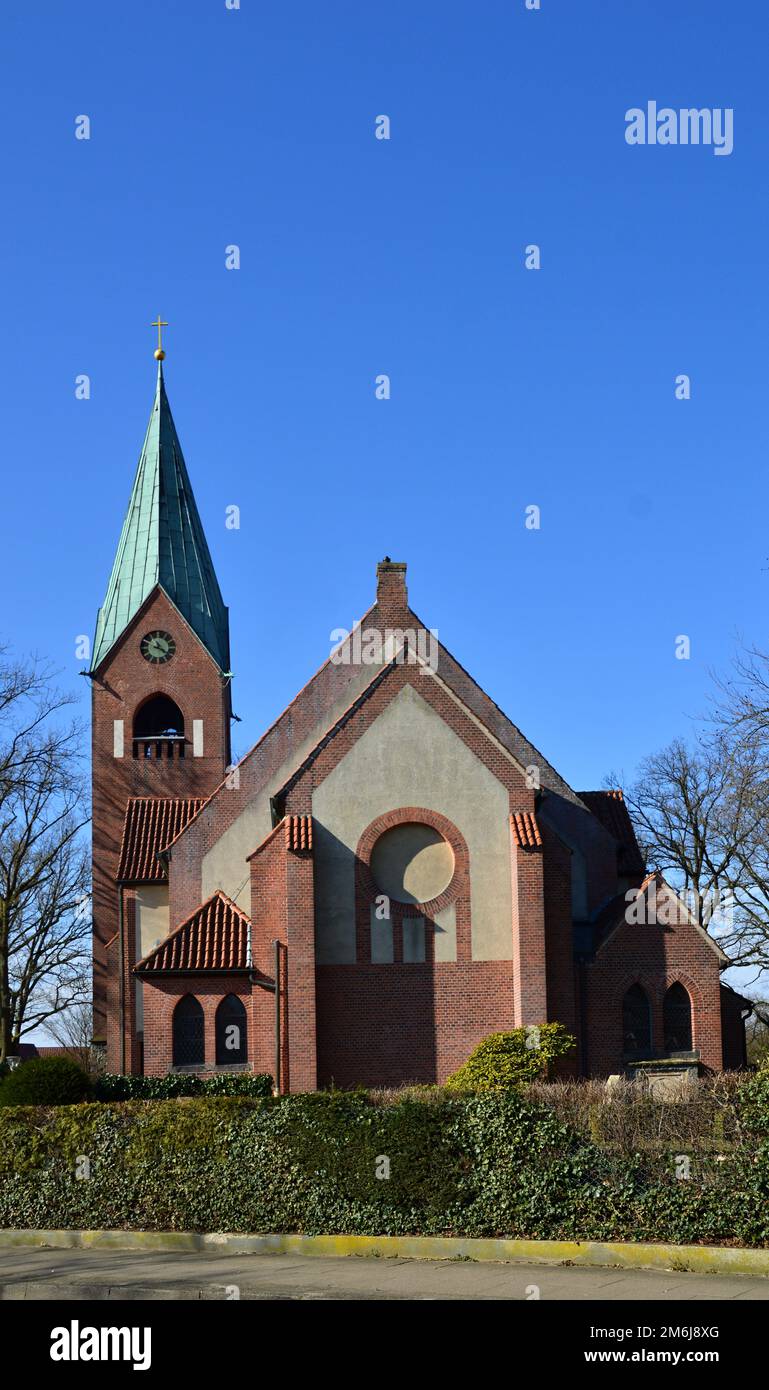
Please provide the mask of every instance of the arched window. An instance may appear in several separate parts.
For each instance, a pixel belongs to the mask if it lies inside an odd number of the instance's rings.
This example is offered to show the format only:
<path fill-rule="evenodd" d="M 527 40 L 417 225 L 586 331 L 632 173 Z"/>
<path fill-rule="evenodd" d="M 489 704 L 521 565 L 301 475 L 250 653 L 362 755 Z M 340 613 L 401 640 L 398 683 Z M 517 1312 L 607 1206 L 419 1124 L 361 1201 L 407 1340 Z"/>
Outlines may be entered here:
<path fill-rule="evenodd" d="M 623 1053 L 627 1056 L 637 1056 L 650 1053 L 652 1049 L 651 1013 L 648 997 L 640 984 L 636 983 L 630 987 L 624 996 L 622 1010 L 623 1044 Z"/>
<path fill-rule="evenodd" d="M 216 1065 L 228 1065 L 247 1062 L 247 1019 L 246 1010 L 242 1002 L 237 996 L 230 994 L 221 1001 L 216 1012 L 215 1028 L 216 1038 Z"/>
<path fill-rule="evenodd" d="M 691 1002 L 687 991 L 680 982 L 675 982 L 666 993 L 663 1006 L 664 1044 L 666 1052 L 687 1052 L 692 1050 L 692 1035 Z"/>
<path fill-rule="evenodd" d="M 184 718 L 177 704 L 166 695 L 158 694 L 145 701 L 135 713 L 133 727 L 133 751 L 135 757 L 160 758 L 184 757 Z"/>
<path fill-rule="evenodd" d="M 177 1067 L 203 1066 L 205 1059 L 204 1026 L 204 1016 L 202 1006 L 193 995 L 185 995 L 176 1005 L 173 1016 L 173 1065 Z"/>

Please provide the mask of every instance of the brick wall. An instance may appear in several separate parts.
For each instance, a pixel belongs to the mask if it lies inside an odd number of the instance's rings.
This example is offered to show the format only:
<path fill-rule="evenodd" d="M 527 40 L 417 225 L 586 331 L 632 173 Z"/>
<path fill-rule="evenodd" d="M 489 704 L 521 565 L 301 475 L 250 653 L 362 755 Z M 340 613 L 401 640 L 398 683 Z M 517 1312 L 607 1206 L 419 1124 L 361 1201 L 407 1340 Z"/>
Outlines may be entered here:
<path fill-rule="evenodd" d="M 515 1026 L 515 1010 L 512 961 L 472 961 L 469 859 L 465 842 L 456 827 L 437 812 L 417 807 L 399 807 L 375 820 L 363 834 L 356 850 L 356 905 L 357 959 L 354 964 L 316 965 L 318 1080 L 319 1085 L 397 1085 L 409 1081 L 441 1081 L 461 1064 L 484 1035 Z M 404 909 L 393 903 L 394 963 L 374 964 L 370 959 L 370 908 L 378 890 L 370 875 L 369 858 L 374 842 L 385 829 L 412 819 L 431 824 L 445 836 L 455 853 L 455 874 L 449 889 L 433 902 Z M 526 788 L 523 775 L 438 683 L 422 675 L 420 669 L 406 664 L 394 667 L 291 787 L 286 800 L 287 814 L 304 814 L 312 804 L 312 794 L 406 683 L 411 683 L 508 789 L 511 811 L 534 811 L 534 791 Z M 521 944 L 524 951 L 536 940 L 541 944 L 541 968 L 527 977 L 526 1007 L 542 1011 L 527 1021 L 545 1021 L 544 932 L 541 892 L 537 898 L 534 881 L 541 872 L 541 859 L 523 868 L 520 907 Z M 431 915 L 453 901 L 457 909 L 457 962 L 435 962 L 429 945 Z M 426 917 L 426 962 L 403 963 L 401 930 L 404 913 Z M 514 951 L 510 921 L 510 956 Z"/>
<path fill-rule="evenodd" d="M 623 1051 L 622 1026 L 622 1003 L 626 990 L 636 982 L 644 988 L 651 1005 L 654 1051 L 664 1053 L 663 1002 L 667 989 L 678 980 L 687 990 L 692 1004 L 692 1042 L 706 1067 L 718 1070 L 723 1066 L 719 958 L 695 925 L 681 919 L 673 924 L 623 922 L 607 939 L 593 962 L 585 968 L 588 1042 L 588 1064 L 590 1075 L 601 1076 L 621 1072 Z M 665 890 L 658 899 L 670 901 L 673 913 L 675 901 Z"/>
<path fill-rule="evenodd" d="M 171 1070 L 173 1055 L 173 1013 L 177 1003 L 186 994 L 194 995 L 203 1008 L 205 1025 L 205 1070 L 215 1069 L 215 1018 L 218 1005 L 229 993 L 238 996 L 246 1008 L 248 1065 L 252 1071 L 272 1073 L 275 1064 L 264 1056 L 259 1040 L 265 1035 L 273 1006 L 273 996 L 256 985 L 252 986 L 246 975 L 234 974 L 201 976 L 169 976 L 145 979 L 144 1002 L 144 1074 L 150 1076 L 164 1076 Z"/>
<path fill-rule="evenodd" d="M 480 1040 L 491 1032 L 508 1030 L 513 1024 L 512 970 L 510 962 L 481 961 L 448 963 L 317 965 L 318 1085 L 323 1086 L 397 1086 L 410 1081 L 423 1083 L 440 1082 L 461 1065 Z"/>

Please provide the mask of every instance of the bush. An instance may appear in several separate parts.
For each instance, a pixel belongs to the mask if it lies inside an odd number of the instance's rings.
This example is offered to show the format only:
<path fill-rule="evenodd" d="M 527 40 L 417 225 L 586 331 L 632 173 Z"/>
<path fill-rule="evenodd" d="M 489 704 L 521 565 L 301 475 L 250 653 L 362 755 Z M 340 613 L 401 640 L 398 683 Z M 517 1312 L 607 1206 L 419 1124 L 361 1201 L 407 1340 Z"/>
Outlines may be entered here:
<path fill-rule="evenodd" d="M 694 1151 L 720 1153 L 733 1149 L 743 1142 L 749 1119 L 749 1084 L 744 1073 L 726 1073 L 708 1074 L 691 1085 L 685 1085 L 674 1100 L 655 1094 L 643 1078 L 624 1081 L 607 1090 L 605 1083 L 599 1080 L 538 1081 L 526 1087 L 525 1094 L 551 1108 L 560 1120 L 601 1145 L 629 1157 L 641 1150 L 690 1153 Z"/>
<path fill-rule="evenodd" d="M 157 1100 L 209 1095 L 222 1096 L 243 1096 L 255 1098 L 262 1098 L 272 1095 L 273 1083 L 270 1074 L 240 1073 L 217 1073 L 202 1078 L 195 1074 L 185 1074 L 175 1073 L 159 1077 L 104 1074 L 97 1079 L 95 1086 L 95 1099 L 104 1101 Z"/>
<path fill-rule="evenodd" d="M 577 1042 L 560 1023 L 546 1023 L 539 1025 L 490 1035 L 479 1043 L 465 1064 L 447 1080 L 446 1085 L 457 1090 L 480 1091 L 517 1087 L 532 1081 L 546 1073 L 549 1064 L 573 1051 Z"/>
<path fill-rule="evenodd" d="M 476 1094 L 445 1091 L 380 1105 L 363 1092 L 332 1092 L 264 1099 L 201 1096 L 185 1102 L 87 1104 L 58 1109 L 21 1108 L 0 1110 L 0 1227 L 380 1234 L 583 1240 L 659 1241 L 757 1246 L 769 1244 L 769 1144 L 759 1141 L 721 1153 L 694 1151 L 688 1181 L 681 1180 L 681 1146 L 624 1154 L 567 1124 L 552 1108 L 512 1088 Z M 89 1160 L 89 1181 L 81 1181 L 83 1157 Z"/>
<path fill-rule="evenodd" d="M 747 1130 L 765 1140 L 769 1137 L 769 1065 L 764 1065 L 743 1084 L 740 1091 L 742 1117 Z"/>
<path fill-rule="evenodd" d="M 40 1105 L 45 1106 L 71 1105 L 83 1101 L 91 1095 L 93 1085 L 86 1073 L 69 1057 L 49 1057 L 45 1058 L 32 1058 L 7 1073 L 0 1082 L 0 1106 Z"/>

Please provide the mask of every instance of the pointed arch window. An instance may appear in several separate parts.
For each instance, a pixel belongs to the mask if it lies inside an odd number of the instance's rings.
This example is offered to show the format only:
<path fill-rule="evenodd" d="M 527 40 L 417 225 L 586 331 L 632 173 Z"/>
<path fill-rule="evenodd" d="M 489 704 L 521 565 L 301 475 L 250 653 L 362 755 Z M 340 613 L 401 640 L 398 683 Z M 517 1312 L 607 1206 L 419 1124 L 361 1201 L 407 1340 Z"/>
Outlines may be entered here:
<path fill-rule="evenodd" d="M 623 1053 L 627 1057 L 647 1055 L 652 1052 L 652 1032 L 650 1003 L 647 995 L 641 984 L 635 983 L 627 991 L 624 997 L 622 1007 Z"/>
<path fill-rule="evenodd" d="M 242 1000 L 231 993 L 221 1001 L 217 1009 L 215 1023 L 216 1045 L 216 1065 L 223 1066 L 247 1062 L 247 1015 Z"/>
<path fill-rule="evenodd" d="M 178 1067 L 204 1066 L 205 1058 L 204 1019 L 203 1007 L 194 995 L 186 995 L 177 1003 L 173 1016 L 173 1066 Z"/>
<path fill-rule="evenodd" d="M 664 1044 L 666 1052 L 690 1052 L 692 1048 L 692 1027 L 691 1002 L 688 992 L 680 982 L 674 982 L 667 991 L 664 999 L 663 1010 Z"/>

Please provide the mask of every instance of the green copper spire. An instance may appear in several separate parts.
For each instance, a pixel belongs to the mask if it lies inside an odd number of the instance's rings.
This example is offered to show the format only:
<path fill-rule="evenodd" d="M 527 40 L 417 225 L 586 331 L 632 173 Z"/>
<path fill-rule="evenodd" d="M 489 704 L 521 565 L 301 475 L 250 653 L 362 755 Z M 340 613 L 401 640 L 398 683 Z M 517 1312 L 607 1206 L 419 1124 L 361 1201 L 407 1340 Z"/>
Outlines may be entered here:
<path fill-rule="evenodd" d="M 170 409 L 163 378 L 162 357 L 159 357 L 156 394 L 106 595 L 98 615 L 91 670 L 99 666 L 153 589 L 160 584 L 223 671 L 229 672 L 229 635 L 227 610 L 223 602 Z"/>

